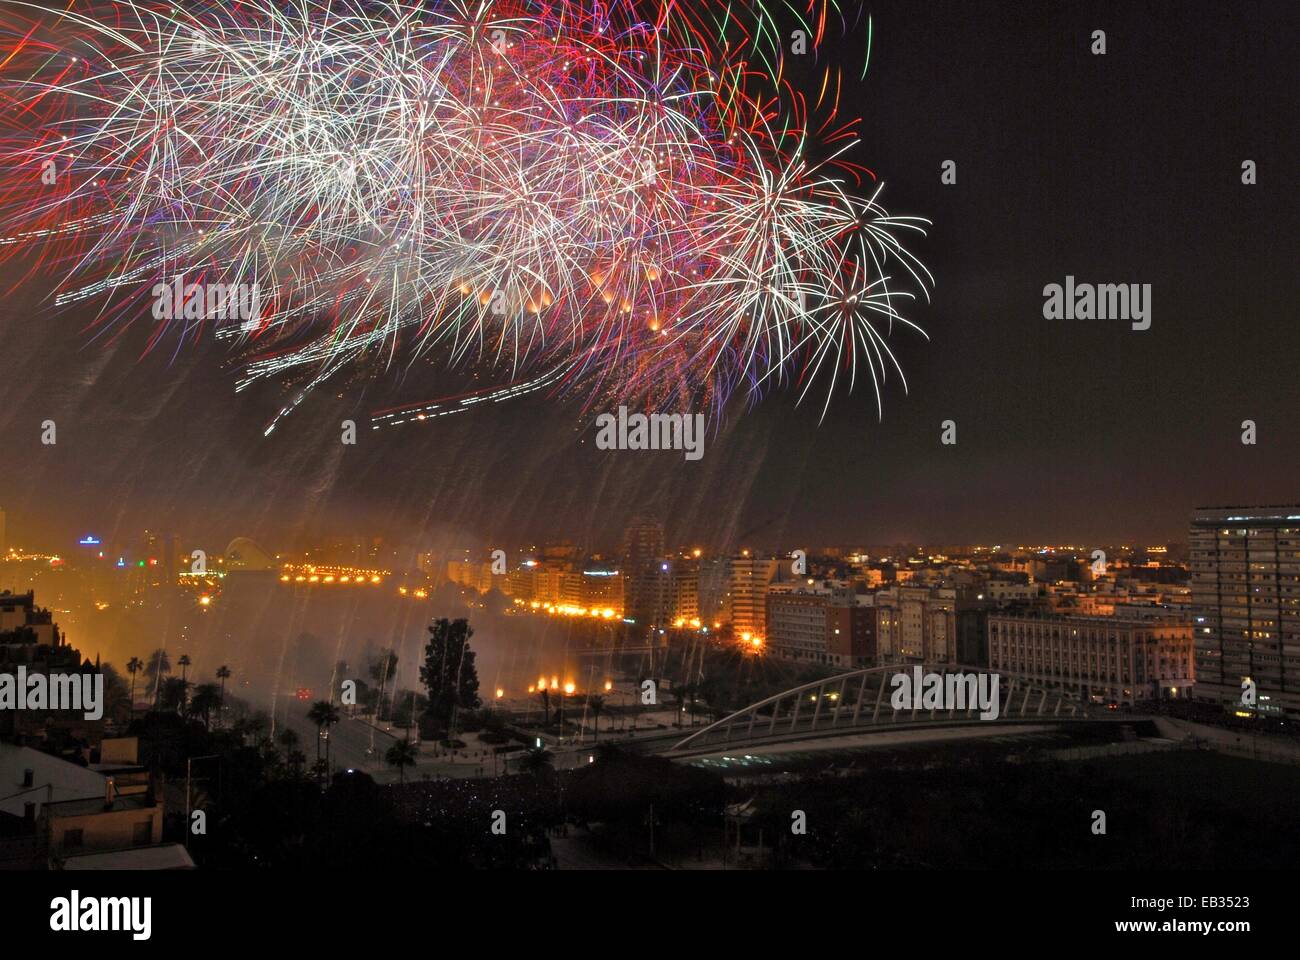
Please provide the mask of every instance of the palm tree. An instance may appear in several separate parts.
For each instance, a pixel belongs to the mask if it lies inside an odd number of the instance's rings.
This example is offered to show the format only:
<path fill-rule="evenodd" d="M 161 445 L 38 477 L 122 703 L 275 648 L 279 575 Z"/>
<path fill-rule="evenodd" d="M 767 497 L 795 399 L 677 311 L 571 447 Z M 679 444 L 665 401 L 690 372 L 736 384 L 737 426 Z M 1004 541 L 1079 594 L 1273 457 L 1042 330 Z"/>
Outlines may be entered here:
<path fill-rule="evenodd" d="M 190 658 L 187 654 L 182 654 L 177 661 L 182 670 L 182 689 L 183 693 L 182 702 L 182 713 L 185 713 L 185 706 L 188 699 L 188 694 L 187 671 L 192 662 Z"/>
<path fill-rule="evenodd" d="M 317 752 L 317 769 L 319 773 L 320 749 L 321 740 L 324 740 L 326 749 L 325 760 L 325 771 L 329 770 L 329 755 L 330 747 L 328 735 L 328 728 L 340 720 L 339 710 L 330 702 L 326 700 L 314 702 L 306 717 L 318 727 Z"/>
<path fill-rule="evenodd" d="M 536 747 L 527 750 L 520 762 L 521 770 L 540 776 L 553 769 L 553 755 L 543 747 Z"/>
<path fill-rule="evenodd" d="M 189 710 L 192 715 L 196 714 L 202 716 L 205 727 L 210 729 L 210 721 L 211 713 L 219 707 L 219 689 L 217 685 L 212 683 L 204 683 L 196 686 L 194 696 L 189 701 Z"/>
<path fill-rule="evenodd" d="M 593 716 L 595 735 L 594 739 L 598 742 L 599 732 L 599 717 L 605 706 L 605 700 L 603 696 L 597 695 L 588 696 L 587 705 Z"/>
<path fill-rule="evenodd" d="M 300 743 L 300 737 L 296 731 L 291 728 L 286 727 L 276 735 L 276 740 L 284 749 L 287 756 L 296 751 Z"/>
<path fill-rule="evenodd" d="M 126 668 L 131 675 L 130 694 L 132 717 L 134 714 L 134 694 L 135 678 L 137 673 L 144 669 L 144 663 L 137 657 L 132 657 L 127 663 Z"/>
<path fill-rule="evenodd" d="M 159 648 L 152 653 L 144 669 L 147 677 L 154 683 L 154 692 L 153 699 L 156 710 L 161 687 L 161 678 L 171 672 L 171 666 L 166 649 Z"/>
<path fill-rule="evenodd" d="M 162 682 L 160 691 L 157 700 L 156 709 L 179 714 L 182 714 L 182 703 L 185 692 L 181 678 L 169 677 Z"/>
<path fill-rule="evenodd" d="M 224 711 L 225 682 L 231 675 L 231 671 L 229 667 L 223 664 L 216 670 L 216 675 L 220 682 L 221 699 L 218 710 L 219 719 Z"/>
<path fill-rule="evenodd" d="M 286 757 L 286 763 L 292 775 L 296 777 L 300 775 L 307 760 L 307 756 L 299 750 L 291 750 Z"/>
<path fill-rule="evenodd" d="M 407 766 L 414 766 L 417 760 L 418 752 L 409 738 L 395 742 L 386 753 L 386 760 L 389 765 L 396 767 L 399 771 L 399 783 L 404 783 L 404 771 Z"/>
<path fill-rule="evenodd" d="M 379 694 L 376 706 L 375 720 L 383 718 L 383 698 L 388 679 L 394 675 L 398 661 L 395 651 L 389 650 L 383 654 L 382 659 L 372 664 L 370 670 L 371 677 L 379 682 Z"/>
<path fill-rule="evenodd" d="M 127 685 L 126 681 L 112 664 L 105 662 L 100 668 L 100 673 L 103 677 L 104 689 L 103 706 L 105 714 L 116 722 L 120 722 L 122 718 L 121 704 L 124 699 L 122 695 L 126 691 Z M 127 701 L 129 709 L 130 704 L 128 696 Z"/>

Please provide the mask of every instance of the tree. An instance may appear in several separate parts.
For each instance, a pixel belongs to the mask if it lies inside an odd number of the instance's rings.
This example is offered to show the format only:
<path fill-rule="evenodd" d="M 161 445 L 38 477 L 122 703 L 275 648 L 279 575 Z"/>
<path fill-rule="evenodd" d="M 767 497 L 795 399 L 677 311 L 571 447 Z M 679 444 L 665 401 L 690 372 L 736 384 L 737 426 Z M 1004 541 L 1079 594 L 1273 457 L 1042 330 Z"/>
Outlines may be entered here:
<path fill-rule="evenodd" d="M 187 654 L 182 654 L 177 661 L 182 670 L 182 697 L 181 712 L 184 714 L 188 693 L 187 671 L 192 662 L 190 658 Z"/>
<path fill-rule="evenodd" d="M 212 683 L 204 683 L 196 686 L 194 695 L 189 702 L 189 710 L 192 715 L 198 715 L 202 717 L 206 729 L 210 729 L 210 720 L 212 712 L 220 707 L 220 692 L 218 686 Z"/>
<path fill-rule="evenodd" d="M 286 757 L 286 763 L 292 776 L 296 777 L 300 776 L 307 759 L 306 755 L 299 750 L 291 750 Z"/>
<path fill-rule="evenodd" d="M 370 667 L 370 676 L 379 683 L 379 694 L 376 706 L 376 719 L 383 719 L 383 700 L 385 688 L 389 678 L 395 676 L 398 659 L 394 651 L 388 650 L 379 659 L 373 662 Z"/>
<path fill-rule="evenodd" d="M 130 722 L 130 697 L 128 691 L 128 684 L 112 664 L 104 662 L 99 668 L 99 673 L 103 677 L 104 691 L 103 704 L 104 716 L 114 723 Z"/>
<path fill-rule="evenodd" d="M 390 709 L 388 719 L 394 726 L 410 728 L 416 724 L 417 711 L 422 711 L 427 705 L 426 699 L 414 691 L 395 691 L 390 697 Z"/>
<path fill-rule="evenodd" d="M 395 767 L 399 770 L 399 782 L 404 783 L 404 771 L 406 767 L 415 765 L 419 753 L 414 745 L 408 737 L 407 739 L 396 741 L 387 751 L 385 757 L 388 764 Z"/>
<path fill-rule="evenodd" d="M 338 710 L 330 701 L 322 700 L 314 703 L 308 713 L 307 718 L 316 725 L 318 730 L 317 747 L 317 763 L 316 768 L 319 775 L 321 769 L 320 744 L 324 739 L 326 749 L 324 770 L 328 772 L 330 746 L 328 728 L 340 720 L 340 715 Z"/>
<path fill-rule="evenodd" d="M 229 667 L 225 665 L 221 665 L 216 671 L 216 675 L 220 682 L 221 698 L 218 711 L 219 718 L 225 709 L 225 685 L 226 681 L 231 675 L 231 671 Z"/>
<path fill-rule="evenodd" d="M 126 668 L 131 675 L 130 688 L 131 711 L 134 715 L 134 691 L 136 674 L 144 668 L 144 664 L 138 657 L 131 657 L 127 664 Z"/>
<path fill-rule="evenodd" d="M 535 747 L 527 750 L 520 761 L 520 768 L 525 772 L 540 776 L 553 769 L 553 755 L 543 747 Z"/>
<path fill-rule="evenodd" d="M 425 662 L 420 671 L 420 678 L 428 690 L 428 702 L 425 713 L 441 729 L 451 734 L 457 709 L 476 709 L 482 704 L 478 696 L 479 682 L 475 664 L 475 653 L 470 649 L 469 642 L 474 633 L 467 620 L 462 618 L 451 621 L 441 617 L 428 627 L 430 638 L 425 648 Z"/>
<path fill-rule="evenodd" d="M 267 728 L 269 718 L 263 711 L 256 711 L 250 716 L 245 717 L 243 721 L 244 732 L 252 739 L 255 745 L 262 737 L 263 731 Z"/>
<path fill-rule="evenodd" d="M 482 726 L 484 733 L 505 739 L 509 726 L 505 717 L 495 710 L 485 710 L 482 717 Z"/>
<path fill-rule="evenodd" d="M 183 705 L 186 698 L 186 684 L 181 678 L 169 677 L 163 681 L 157 699 L 156 708 L 160 710 L 179 714 L 183 714 Z"/>
<path fill-rule="evenodd" d="M 151 654 L 145 668 L 146 675 L 154 685 L 153 699 L 156 710 L 161 690 L 161 678 L 171 672 L 171 666 L 166 649 L 158 648 Z"/>
<path fill-rule="evenodd" d="M 276 740 L 284 749 L 287 757 L 291 757 L 293 753 L 297 750 L 300 744 L 300 737 L 296 731 L 291 728 L 286 727 L 276 735 Z"/>
<path fill-rule="evenodd" d="M 599 732 L 599 717 L 605 706 L 605 700 L 603 696 L 597 695 L 589 695 L 587 701 L 587 706 L 593 716 L 593 722 L 595 734 L 594 739 L 598 742 Z"/>

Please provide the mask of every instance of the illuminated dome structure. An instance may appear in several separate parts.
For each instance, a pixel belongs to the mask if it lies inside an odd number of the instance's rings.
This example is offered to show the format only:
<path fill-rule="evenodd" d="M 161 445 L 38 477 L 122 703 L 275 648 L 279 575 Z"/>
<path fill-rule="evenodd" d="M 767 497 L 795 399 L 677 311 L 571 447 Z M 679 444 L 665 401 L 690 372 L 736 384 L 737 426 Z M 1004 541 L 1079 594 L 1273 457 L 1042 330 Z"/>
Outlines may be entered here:
<path fill-rule="evenodd" d="M 225 551 L 225 567 L 228 572 L 245 571 L 269 571 L 274 569 L 274 559 L 250 538 L 238 537 L 231 541 Z"/>

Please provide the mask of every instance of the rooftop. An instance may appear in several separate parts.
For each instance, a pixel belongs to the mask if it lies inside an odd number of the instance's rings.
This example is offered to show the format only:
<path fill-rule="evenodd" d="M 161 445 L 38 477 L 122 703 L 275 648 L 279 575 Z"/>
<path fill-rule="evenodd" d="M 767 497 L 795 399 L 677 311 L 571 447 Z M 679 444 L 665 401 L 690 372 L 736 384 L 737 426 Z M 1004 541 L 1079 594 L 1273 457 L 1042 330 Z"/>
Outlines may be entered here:
<path fill-rule="evenodd" d="M 55 802 L 90 798 L 102 806 L 106 777 L 86 768 L 31 748 L 0 742 L 0 812 L 22 817 L 26 803 L 35 803 L 38 811 L 51 795 Z M 24 787 L 26 770 L 32 770 L 32 787 Z"/>
<path fill-rule="evenodd" d="M 46 804 L 50 815 L 58 818 L 90 815 L 100 813 L 151 809 L 158 804 L 144 794 L 115 795 L 111 808 L 107 806 L 103 796 L 64 800 Z"/>
<path fill-rule="evenodd" d="M 63 863 L 63 870 L 149 870 L 194 869 L 195 865 L 184 846 L 176 843 L 114 851 L 66 856 Z"/>

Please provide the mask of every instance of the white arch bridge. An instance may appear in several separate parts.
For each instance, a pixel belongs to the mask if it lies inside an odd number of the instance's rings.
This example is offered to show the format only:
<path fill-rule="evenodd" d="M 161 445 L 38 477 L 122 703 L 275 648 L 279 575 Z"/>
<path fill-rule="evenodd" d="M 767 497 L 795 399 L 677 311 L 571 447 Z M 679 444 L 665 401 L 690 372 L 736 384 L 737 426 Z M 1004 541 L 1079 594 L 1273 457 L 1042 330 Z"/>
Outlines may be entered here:
<path fill-rule="evenodd" d="M 691 754 L 726 748 L 920 725 L 934 726 L 973 723 L 1019 723 L 1090 719 L 1085 701 L 1063 689 L 1030 682 L 1010 675 L 997 675 L 984 668 L 950 664 L 912 664 L 865 668 L 805 684 L 747 706 L 685 737 L 663 753 L 669 756 Z M 984 679 L 984 688 L 989 694 L 995 676 L 998 690 L 998 717 L 984 720 L 974 697 L 966 698 L 964 707 L 928 708 L 921 706 L 921 691 L 915 691 L 909 708 L 895 710 L 892 701 L 894 675 L 902 674 L 913 680 L 918 666 L 922 675 L 938 675 L 945 691 L 970 693 L 970 675 Z"/>

